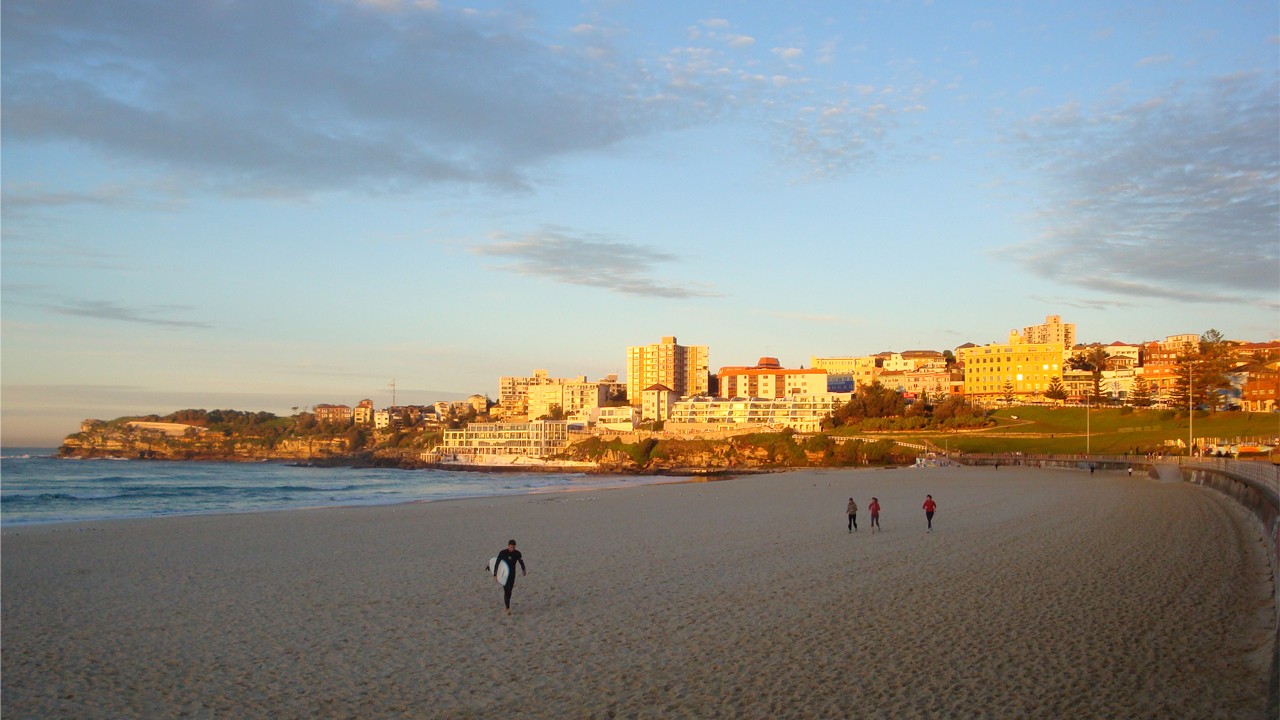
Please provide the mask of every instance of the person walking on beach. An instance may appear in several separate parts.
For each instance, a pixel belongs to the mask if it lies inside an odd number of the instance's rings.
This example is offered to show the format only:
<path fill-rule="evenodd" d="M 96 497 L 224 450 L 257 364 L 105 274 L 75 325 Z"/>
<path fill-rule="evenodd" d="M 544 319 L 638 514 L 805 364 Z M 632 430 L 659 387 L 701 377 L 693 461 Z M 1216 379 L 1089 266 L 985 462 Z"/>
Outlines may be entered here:
<path fill-rule="evenodd" d="M 849 533 L 853 532 L 857 530 L 856 514 L 858 510 L 858 506 L 852 497 L 849 498 L 847 507 L 848 523 Z"/>
<path fill-rule="evenodd" d="M 936 508 L 936 504 L 931 495 L 927 495 L 923 504 L 923 508 L 925 512 L 927 521 L 927 533 L 932 533 L 932 520 Z"/>
<path fill-rule="evenodd" d="M 875 532 L 880 529 L 879 515 L 880 509 L 880 505 L 877 498 L 873 497 L 868 507 L 870 514 L 870 521 L 871 531 Z"/>
<path fill-rule="evenodd" d="M 515 580 L 515 563 L 519 563 L 522 575 L 526 575 L 526 567 L 520 551 L 516 549 L 517 543 L 512 538 L 508 543 L 507 547 L 499 552 L 493 570 L 494 577 L 496 578 L 499 566 L 505 562 L 508 566 L 507 579 L 503 587 L 504 593 L 504 603 L 507 614 L 511 615 L 511 598 Z"/>

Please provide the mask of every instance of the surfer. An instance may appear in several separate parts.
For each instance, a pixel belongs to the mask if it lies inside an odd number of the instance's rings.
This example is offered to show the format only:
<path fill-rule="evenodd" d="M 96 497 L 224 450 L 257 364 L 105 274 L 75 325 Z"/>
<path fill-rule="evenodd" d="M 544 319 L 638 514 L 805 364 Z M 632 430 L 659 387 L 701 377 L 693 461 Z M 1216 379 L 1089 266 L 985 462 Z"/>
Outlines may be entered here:
<path fill-rule="evenodd" d="M 927 522 L 927 532 L 931 533 L 932 529 L 931 524 L 936 508 L 936 504 L 931 495 L 927 495 L 922 507 L 925 511 Z"/>
<path fill-rule="evenodd" d="M 857 530 L 856 516 L 858 508 L 856 503 L 852 497 L 848 501 L 847 509 L 848 521 L 848 529 L 849 533 Z"/>
<path fill-rule="evenodd" d="M 873 533 L 880 528 L 879 515 L 880 509 L 880 505 L 877 498 L 873 497 L 868 507 L 870 514 L 870 524 Z"/>
<path fill-rule="evenodd" d="M 515 563 L 519 563 L 522 575 L 526 575 L 526 569 L 521 552 L 516 549 L 517 543 L 512 538 L 508 543 L 507 547 L 498 553 L 497 560 L 494 564 L 493 572 L 496 579 L 499 566 L 505 562 L 508 566 L 507 578 L 503 587 L 504 593 L 504 603 L 507 614 L 511 614 L 510 602 L 515 580 Z"/>

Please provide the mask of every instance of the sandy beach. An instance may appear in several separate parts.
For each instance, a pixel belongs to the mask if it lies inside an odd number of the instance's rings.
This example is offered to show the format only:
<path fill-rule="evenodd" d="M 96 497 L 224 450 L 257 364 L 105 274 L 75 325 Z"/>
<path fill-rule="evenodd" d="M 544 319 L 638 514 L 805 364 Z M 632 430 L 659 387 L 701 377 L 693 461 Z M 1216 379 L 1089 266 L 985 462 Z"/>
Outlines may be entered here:
<path fill-rule="evenodd" d="M 202 717 L 681 718 L 1012 717 L 1257 718 L 1262 716 L 1275 628 L 1268 564 L 1259 530 L 1243 510 L 1205 488 L 1108 473 L 1020 469 L 932 468 L 779 473 L 715 482 L 377 507 L 8 528 L 2 539 L 3 714 L 5 718 Z M 510 538 L 517 538 L 530 574 L 517 578 L 511 617 L 484 565 Z M 883 532 L 871 534 L 865 509 L 873 494 L 881 499 Z M 860 504 L 859 533 L 846 533 L 845 505 L 851 495 Z M 933 534 L 926 534 L 922 503 L 927 492 L 939 503 Z"/>

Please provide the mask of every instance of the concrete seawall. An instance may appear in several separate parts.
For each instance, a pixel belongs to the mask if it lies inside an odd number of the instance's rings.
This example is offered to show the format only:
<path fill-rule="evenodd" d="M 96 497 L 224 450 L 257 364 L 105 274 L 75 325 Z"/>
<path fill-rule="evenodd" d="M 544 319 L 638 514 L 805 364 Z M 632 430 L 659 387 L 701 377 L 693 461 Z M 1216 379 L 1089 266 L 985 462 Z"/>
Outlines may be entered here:
<path fill-rule="evenodd" d="M 1258 519 L 1264 531 L 1271 564 L 1272 590 L 1276 605 L 1276 635 L 1273 650 L 1267 707 L 1264 718 L 1280 718 L 1280 467 L 1258 463 L 1225 463 L 1205 464 L 1189 461 L 1178 465 L 1162 464 L 1157 467 L 1162 476 L 1175 468 L 1182 480 L 1211 488 L 1231 498 L 1245 507 Z"/>

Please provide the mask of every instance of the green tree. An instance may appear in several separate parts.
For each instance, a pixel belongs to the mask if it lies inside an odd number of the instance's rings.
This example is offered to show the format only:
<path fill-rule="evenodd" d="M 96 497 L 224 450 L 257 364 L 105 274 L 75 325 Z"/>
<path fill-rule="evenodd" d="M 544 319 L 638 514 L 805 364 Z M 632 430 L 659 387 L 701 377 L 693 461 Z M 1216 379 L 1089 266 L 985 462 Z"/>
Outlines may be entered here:
<path fill-rule="evenodd" d="M 1229 376 L 1233 360 L 1230 345 L 1217 329 L 1210 329 L 1201 335 L 1199 345 L 1199 355 L 1196 369 L 1199 371 L 1196 382 L 1205 388 L 1207 402 L 1212 412 L 1225 403 L 1225 397 L 1220 391 L 1231 389 L 1231 382 Z"/>
<path fill-rule="evenodd" d="M 834 416 L 837 425 L 855 423 L 867 418 L 896 417 L 902 415 L 906 405 L 905 401 L 896 390 L 884 387 L 877 381 L 860 387 L 848 403 L 837 410 Z"/>
<path fill-rule="evenodd" d="M 1059 402 L 1065 401 L 1068 395 L 1060 377 L 1055 377 L 1051 379 L 1048 389 L 1043 393 L 1047 399 L 1053 400 Z"/>
<path fill-rule="evenodd" d="M 1143 377 L 1139 376 L 1135 378 L 1130 394 L 1130 404 L 1136 407 L 1142 408 L 1149 407 L 1152 402 L 1150 386 Z"/>
<path fill-rule="evenodd" d="M 1002 395 L 1005 403 L 1012 404 L 1016 397 L 1016 392 L 1015 387 L 1012 381 L 1006 380 L 1001 389 Z"/>
<path fill-rule="evenodd" d="M 1092 395 L 1096 403 L 1101 397 L 1100 389 L 1102 373 L 1106 369 L 1110 357 L 1105 346 L 1095 344 L 1087 347 L 1083 353 L 1071 357 L 1067 362 L 1067 366 L 1073 369 L 1090 371 L 1092 376 Z"/>

